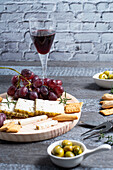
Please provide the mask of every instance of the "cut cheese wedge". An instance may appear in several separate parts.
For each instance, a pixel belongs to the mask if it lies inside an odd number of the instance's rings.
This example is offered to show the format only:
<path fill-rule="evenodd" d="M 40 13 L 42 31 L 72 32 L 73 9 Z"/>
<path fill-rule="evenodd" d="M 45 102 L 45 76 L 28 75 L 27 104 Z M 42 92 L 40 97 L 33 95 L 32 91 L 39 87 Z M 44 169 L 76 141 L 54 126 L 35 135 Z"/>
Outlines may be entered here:
<path fill-rule="evenodd" d="M 16 112 L 27 114 L 30 116 L 34 116 L 35 115 L 34 106 L 34 101 L 32 100 L 30 100 L 19 98 L 17 102 L 14 111 L 15 109 L 15 113 Z"/>
<path fill-rule="evenodd" d="M 15 109 L 15 104 L 13 103 L 9 103 L 9 105 L 8 107 L 7 100 L 7 99 L 3 99 L 1 103 L 0 104 L 0 112 L 5 113 L 8 119 L 9 118 L 26 118 L 30 115 L 26 114 L 20 113 L 14 111 Z M 9 97 L 8 100 L 11 101 L 17 102 L 16 101 L 11 99 L 12 100 L 9 100 Z"/>
<path fill-rule="evenodd" d="M 1 103 L 0 104 L 0 112 L 7 113 L 8 114 L 12 114 L 10 113 L 14 112 L 15 104 L 13 103 L 9 103 L 9 105 L 8 107 L 7 100 L 8 99 L 3 99 Z"/>
<path fill-rule="evenodd" d="M 40 130 L 48 128 L 54 126 L 58 124 L 58 121 L 57 120 L 47 119 L 48 120 L 37 123 L 36 128 L 38 130 Z"/>
<path fill-rule="evenodd" d="M 39 115 L 44 114 L 50 117 L 52 117 L 60 114 L 64 114 L 64 107 L 62 103 L 60 104 L 59 105 L 59 101 L 53 101 L 38 99 L 36 99 L 35 111 L 36 115 Z"/>
<path fill-rule="evenodd" d="M 18 121 L 19 124 L 22 125 L 30 124 L 34 123 L 45 120 L 48 118 L 47 115 L 40 115 L 42 116 L 37 116 L 29 118 L 23 119 Z"/>

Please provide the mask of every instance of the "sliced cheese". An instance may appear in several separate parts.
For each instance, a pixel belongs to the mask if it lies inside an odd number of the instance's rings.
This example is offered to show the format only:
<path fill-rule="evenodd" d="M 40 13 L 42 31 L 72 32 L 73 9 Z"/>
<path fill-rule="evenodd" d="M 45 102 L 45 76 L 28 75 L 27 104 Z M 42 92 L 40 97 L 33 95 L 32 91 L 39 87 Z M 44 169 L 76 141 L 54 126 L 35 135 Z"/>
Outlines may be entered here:
<path fill-rule="evenodd" d="M 45 129 L 56 125 L 58 124 L 58 121 L 56 120 L 52 120 L 48 119 L 47 121 L 41 122 L 36 125 L 36 129 L 39 130 Z"/>
<path fill-rule="evenodd" d="M 1 103 L 0 104 L 0 112 L 1 112 L 9 114 L 13 112 L 14 112 L 15 104 L 13 103 L 9 103 L 9 105 L 8 107 L 7 100 L 8 99 L 3 99 Z M 6 103 L 5 104 L 5 102 L 6 102 Z"/>
<path fill-rule="evenodd" d="M 16 111 L 14 112 L 18 112 L 28 114 L 30 116 L 34 116 L 35 115 L 34 106 L 34 101 L 32 100 L 30 100 L 19 98 L 17 102 L 14 110 Z"/>
<path fill-rule="evenodd" d="M 6 114 L 7 116 L 7 118 L 24 118 L 28 117 L 28 114 L 19 113 L 14 111 L 15 109 L 15 104 L 13 103 L 9 103 L 9 105 L 8 107 L 7 100 L 8 99 L 3 99 L 1 103 L 0 104 L 0 112 L 2 112 Z M 10 99 L 12 98 L 8 98 L 9 101 L 13 101 L 15 102 L 17 101 Z M 5 102 L 7 103 L 3 103 L 4 102 Z"/>
<path fill-rule="evenodd" d="M 40 115 L 42 116 L 37 116 L 33 117 L 20 120 L 17 122 L 21 125 L 24 125 L 33 123 L 45 120 L 48 118 L 47 115 Z"/>
<path fill-rule="evenodd" d="M 36 103 L 35 108 L 36 115 L 39 115 L 44 114 L 50 116 L 48 117 L 55 116 L 60 114 L 64 114 L 64 107 L 62 103 L 60 104 L 59 105 L 59 101 L 50 101 L 48 100 L 36 99 Z"/>

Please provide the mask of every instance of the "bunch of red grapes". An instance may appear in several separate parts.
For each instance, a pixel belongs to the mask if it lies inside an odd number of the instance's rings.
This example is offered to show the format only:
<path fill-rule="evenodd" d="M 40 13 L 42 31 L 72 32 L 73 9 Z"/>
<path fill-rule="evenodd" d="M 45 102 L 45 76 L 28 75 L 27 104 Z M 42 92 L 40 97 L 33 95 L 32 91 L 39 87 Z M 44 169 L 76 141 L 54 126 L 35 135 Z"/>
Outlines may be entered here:
<path fill-rule="evenodd" d="M 37 98 L 47 100 L 52 100 L 54 101 L 61 96 L 64 91 L 63 87 L 62 86 L 62 81 L 60 80 L 56 80 L 47 78 L 43 79 L 40 79 L 38 75 L 36 75 L 31 71 L 27 69 L 23 69 L 21 72 L 21 75 L 17 76 L 18 75 L 13 76 L 11 80 L 12 84 L 9 88 L 7 92 L 7 94 L 14 97 L 14 99 L 22 98 L 26 99 L 35 100 Z"/>

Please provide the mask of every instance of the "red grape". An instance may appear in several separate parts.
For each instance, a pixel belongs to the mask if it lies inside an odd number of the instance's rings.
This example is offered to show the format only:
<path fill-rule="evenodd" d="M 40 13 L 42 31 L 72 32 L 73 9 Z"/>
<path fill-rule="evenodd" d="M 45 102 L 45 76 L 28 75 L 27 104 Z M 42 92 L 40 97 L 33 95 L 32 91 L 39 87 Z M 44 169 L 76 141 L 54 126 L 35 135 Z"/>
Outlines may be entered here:
<path fill-rule="evenodd" d="M 37 92 L 33 91 L 30 91 L 29 94 L 29 99 L 34 100 L 37 98 L 38 98 L 38 96 Z"/>
<path fill-rule="evenodd" d="M 42 94 L 39 94 L 39 99 L 43 99 L 43 98 Z"/>
<path fill-rule="evenodd" d="M 7 91 L 7 94 L 11 96 L 14 96 L 16 89 L 16 87 L 14 86 L 10 86 Z"/>
<path fill-rule="evenodd" d="M 27 87 L 21 87 L 19 90 L 19 96 L 23 98 L 27 96 L 28 92 L 28 91 Z"/>
<path fill-rule="evenodd" d="M 3 125 L 4 119 L 2 115 L 0 117 L 0 127 L 4 126 Z"/>
<path fill-rule="evenodd" d="M 56 101 L 57 99 L 57 95 L 53 92 L 49 92 L 48 99 L 51 100 Z"/>
<path fill-rule="evenodd" d="M 40 92 L 40 88 L 34 88 L 33 91 L 37 92 L 39 95 Z"/>
<path fill-rule="evenodd" d="M 44 85 L 46 85 L 47 86 L 49 81 L 51 80 L 49 78 L 45 78 L 44 80 L 43 78 Z"/>
<path fill-rule="evenodd" d="M 40 91 L 42 95 L 43 96 L 47 96 L 48 94 L 48 88 L 46 86 L 42 86 L 40 87 Z"/>
<path fill-rule="evenodd" d="M 19 89 L 17 89 L 14 95 L 14 99 L 17 100 L 19 97 Z"/>
<path fill-rule="evenodd" d="M 58 95 L 56 96 L 60 97 L 64 91 L 64 88 L 62 86 L 58 85 L 56 85 L 54 89 L 54 92 Z"/>
<path fill-rule="evenodd" d="M 21 72 L 21 75 L 24 76 L 20 78 L 24 79 L 22 78 L 25 77 L 27 79 L 32 79 L 34 77 L 34 73 L 27 69 L 23 69 Z"/>
<path fill-rule="evenodd" d="M 40 87 L 41 87 L 43 83 L 42 80 L 43 79 L 37 79 L 33 84 L 33 85 L 35 88 Z"/>
<path fill-rule="evenodd" d="M 40 78 L 39 77 L 38 75 L 34 75 L 33 79 L 32 80 L 33 83 Z"/>
<path fill-rule="evenodd" d="M 52 79 L 51 78 L 48 82 L 48 86 L 53 89 L 56 85 L 56 80 Z"/>
<path fill-rule="evenodd" d="M 2 116 L 4 121 L 6 120 L 6 115 L 4 113 L 0 113 L 0 116 Z"/>
<path fill-rule="evenodd" d="M 28 86 L 29 84 L 30 83 L 26 80 L 23 80 L 22 82 L 24 86 Z M 33 82 L 31 81 L 33 80 L 29 79 L 30 82 Z M 32 88 L 32 85 L 29 86 Z"/>
<path fill-rule="evenodd" d="M 60 80 L 56 80 L 57 85 L 62 85 L 62 81 Z"/>
<path fill-rule="evenodd" d="M 11 81 L 14 86 L 17 86 L 18 80 L 19 80 L 17 75 L 16 75 L 12 77 Z"/>

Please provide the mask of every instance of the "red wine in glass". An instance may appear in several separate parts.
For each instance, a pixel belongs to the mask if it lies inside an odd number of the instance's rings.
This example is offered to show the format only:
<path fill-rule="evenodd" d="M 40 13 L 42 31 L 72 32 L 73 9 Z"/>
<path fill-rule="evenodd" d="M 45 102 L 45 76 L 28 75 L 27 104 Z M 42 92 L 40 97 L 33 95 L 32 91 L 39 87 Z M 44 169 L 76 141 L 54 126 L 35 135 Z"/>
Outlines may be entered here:
<path fill-rule="evenodd" d="M 55 34 L 55 31 L 53 30 L 46 29 L 42 29 L 40 30 L 39 30 L 31 32 L 31 37 L 36 48 L 38 52 L 38 53 L 43 54 L 47 54 L 49 52 L 53 42 Z"/>

